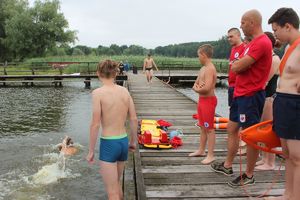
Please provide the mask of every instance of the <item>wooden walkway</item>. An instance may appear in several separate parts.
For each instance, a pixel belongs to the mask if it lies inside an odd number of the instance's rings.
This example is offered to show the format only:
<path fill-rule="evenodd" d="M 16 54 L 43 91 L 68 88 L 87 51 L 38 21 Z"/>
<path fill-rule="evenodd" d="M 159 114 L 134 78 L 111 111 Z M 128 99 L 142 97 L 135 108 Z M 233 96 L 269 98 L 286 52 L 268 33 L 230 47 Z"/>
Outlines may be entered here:
<path fill-rule="evenodd" d="M 194 126 L 195 122 L 190 116 L 196 112 L 196 103 L 191 100 L 168 85 L 155 78 L 151 86 L 147 85 L 145 78 L 142 74 L 135 75 L 129 74 L 128 81 L 128 87 L 134 101 L 139 119 L 164 119 L 173 123 L 172 129 L 182 128 L 185 136 L 183 137 L 184 145 L 180 148 L 168 150 L 158 150 L 140 149 L 134 154 L 130 154 L 129 160 L 125 169 L 123 182 L 125 198 L 129 200 L 136 199 L 208 199 L 212 200 L 221 199 L 232 199 L 239 200 L 248 198 L 242 188 L 233 189 L 225 183 L 233 178 L 211 172 L 210 166 L 200 164 L 201 158 L 190 158 L 186 156 L 197 148 L 199 143 L 199 129 Z M 270 185 L 274 177 L 275 171 L 268 171 L 264 172 L 255 172 L 256 184 L 247 188 L 248 192 L 252 195 L 262 194 Z M 226 133 L 221 131 L 217 131 L 217 140 L 215 150 L 216 158 L 224 161 L 227 150 L 226 145 Z M 278 195 L 282 193 L 284 188 L 283 175 L 282 175 L 269 193 L 271 195 Z M 239 160 L 237 156 L 233 167 L 236 176 L 239 174 Z M 245 169 L 246 157 L 242 157 L 243 169 Z M 284 174 L 283 170 L 280 174 Z"/>

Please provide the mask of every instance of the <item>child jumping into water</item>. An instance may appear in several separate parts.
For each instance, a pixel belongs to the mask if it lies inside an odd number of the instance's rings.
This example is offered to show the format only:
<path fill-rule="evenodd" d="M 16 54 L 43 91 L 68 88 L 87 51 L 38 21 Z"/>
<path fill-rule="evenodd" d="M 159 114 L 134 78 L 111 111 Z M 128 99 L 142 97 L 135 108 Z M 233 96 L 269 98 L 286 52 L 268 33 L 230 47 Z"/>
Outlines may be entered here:
<path fill-rule="evenodd" d="M 200 145 L 198 150 L 188 155 L 190 156 L 206 156 L 204 160 L 201 161 L 202 164 L 209 164 L 215 160 L 214 155 L 215 138 L 214 121 L 215 110 L 217 103 L 217 99 L 214 92 L 216 81 L 216 71 L 215 67 L 212 62 L 211 59 L 213 55 L 213 46 L 206 44 L 199 47 L 198 52 L 199 61 L 204 66 L 200 70 L 197 78 L 193 87 L 193 90 L 199 94 L 198 108 L 199 124 L 201 129 L 200 140 Z M 208 152 L 207 156 L 205 155 L 205 148 L 208 140 Z"/>
<path fill-rule="evenodd" d="M 120 180 L 123 173 L 124 165 L 128 155 L 128 150 L 134 151 L 136 147 L 137 127 L 137 119 L 133 101 L 127 89 L 114 83 L 114 80 L 118 72 L 118 64 L 110 60 L 105 60 L 98 65 L 97 74 L 103 85 L 103 86 L 93 91 L 92 96 L 93 105 L 92 115 L 92 119 L 90 127 L 90 139 L 89 152 L 86 158 L 90 164 L 94 162 L 94 151 L 100 126 L 102 126 L 102 133 L 100 139 L 100 153 L 99 157 L 100 161 L 100 173 L 102 176 L 109 199 L 123 199 L 123 194 L 122 189 L 120 186 Z M 131 134 L 129 143 L 126 131 L 125 124 L 128 114 L 130 121 L 130 126 Z"/>

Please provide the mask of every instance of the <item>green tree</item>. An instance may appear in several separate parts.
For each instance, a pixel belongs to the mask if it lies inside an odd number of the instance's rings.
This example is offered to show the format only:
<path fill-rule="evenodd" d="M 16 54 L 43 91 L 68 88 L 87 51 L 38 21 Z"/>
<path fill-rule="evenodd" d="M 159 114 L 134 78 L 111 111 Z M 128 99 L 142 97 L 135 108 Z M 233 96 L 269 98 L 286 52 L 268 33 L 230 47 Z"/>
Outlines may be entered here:
<path fill-rule="evenodd" d="M 144 55 L 144 53 L 146 50 L 146 49 L 140 46 L 136 45 L 130 45 L 125 51 L 124 49 L 124 54 L 129 55 Z"/>
<path fill-rule="evenodd" d="M 74 48 L 72 54 L 74 56 L 80 56 L 85 55 L 83 51 L 82 50 L 78 48 Z"/>
<path fill-rule="evenodd" d="M 23 0 L 12 0 L 15 4 L 11 3 L 6 6 L 6 18 L 4 26 L 5 32 L 5 38 L 2 40 L 8 51 L 10 51 L 14 58 L 23 59 L 26 57 L 43 56 L 48 49 L 52 49 L 63 44 L 74 42 L 76 35 L 74 31 L 68 30 L 68 23 L 64 16 L 60 11 L 60 5 L 58 0 L 49 0 L 43 1 L 37 0 L 33 7 L 29 7 L 27 1 Z M 14 7 L 19 9 L 19 12 L 12 8 Z"/>
<path fill-rule="evenodd" d="M 116 55 L 121 55 L 123 52 L 121 48 L 122 47 L 117 46 L 119 45 L 113 44 L 109 47 Z"/>
<path fill-rule="evenodd" d="M 79 49 L 86 55 L 87 55 L 91 54 L 92 50 L 91 48 L 83 45 L 78 45 L 73 48 L 78 48 Z"/>

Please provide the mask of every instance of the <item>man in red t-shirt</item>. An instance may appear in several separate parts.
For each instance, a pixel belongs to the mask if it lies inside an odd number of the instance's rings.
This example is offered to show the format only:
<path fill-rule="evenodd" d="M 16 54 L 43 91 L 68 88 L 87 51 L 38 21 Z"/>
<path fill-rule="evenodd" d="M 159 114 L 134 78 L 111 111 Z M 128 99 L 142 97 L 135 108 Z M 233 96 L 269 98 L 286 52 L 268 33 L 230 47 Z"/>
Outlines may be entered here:
<path fill-rule="evenodd" d="M 234 61 L 239 59 L 242 55 L 244 51 L 245 47 L 245 43 L 242 42 L 241 38 L 241 34 L 238 28 L 232 28 L 228 30 L 227 36 L 229 44 L 232 46 L 231 52 L 229 60 L 229 66 L 228 81 L 229 85 L 228 90 L 228 104 L 230 108 L 229 116 L 229 120 L 227 128 L 228 136 L 228 142 L 227 146 L 228 150 L 226 160 L 223 162 L 214 162 L 211 166 L 212 170 L 219 173 L 222 173 L 228 176 L 233 174 L 232 166 L 235 155 L 238 150 L 239 144 L 239 137 L 238 135 L 240 127 L 239 126 L 239 120 L 237 103 L 235 98 L 233 98 L 234 91 L 236 79 L 236 73 L 231 70 L 231 66 Z"/>
<path fill-rule="evenodd" d="M 234 97 L 237 103 L 239 122 L 239 126 L 244 129 L 260 122 L 260 120 L 265 100 L 265 91 L 264 91 L 271 67 L 272 59 L 272 46 L 271 42 L 262 30 L 262 15 L 256 10 L 250 10 L 243 15 L 241 21 L 241 28 L 246 36 L 251 36 L 253 39 L 246 47 L 242 57 L 238 60 L 232 62 L 232 71 L 237 73 L 234 93 Z M 258 157 L 258 151 L 249 145 L 247 147 L 247 167 L 246 172 L 242 175 L 227 183 L 232 187 L 236 187 L 244 185 L 250 185 L 255 183 L 253 173 L 256 161 Z"/>

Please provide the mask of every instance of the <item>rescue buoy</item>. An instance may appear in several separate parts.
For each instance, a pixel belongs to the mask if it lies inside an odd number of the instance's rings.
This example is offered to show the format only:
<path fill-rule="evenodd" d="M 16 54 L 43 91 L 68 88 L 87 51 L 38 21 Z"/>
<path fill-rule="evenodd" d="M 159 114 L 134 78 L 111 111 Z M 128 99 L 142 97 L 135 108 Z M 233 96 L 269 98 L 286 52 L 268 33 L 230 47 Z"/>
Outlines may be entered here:
<path fill-rule="evenodd" d="M 227 129 L 227 123 L 215 123 L 214 126 L 215 129 Z"/>
<path fill-rule="evenodd" d="M 242 131 L 241 132 L 241 139 L 249 145 L 257 149 L 267 152 L 278 154 L 282 154 L 282 150 L 279 150 L 278 147 L 281 147 L 281 143 L 279 138 L 276 134 L 272 129 L 272 124 L 273 124 L 271 120 L 267 121 L 265 121 L 252 126 Z"/>
<path fill-rule="evenodd" d="M 227 123 L 214 123 L 214 129 L 218 130 L 222 130 L 227 129 Z M 195 124 L 195 126 L 196 126 L 200 128 L 200 127 L 197 121 Z"/>

